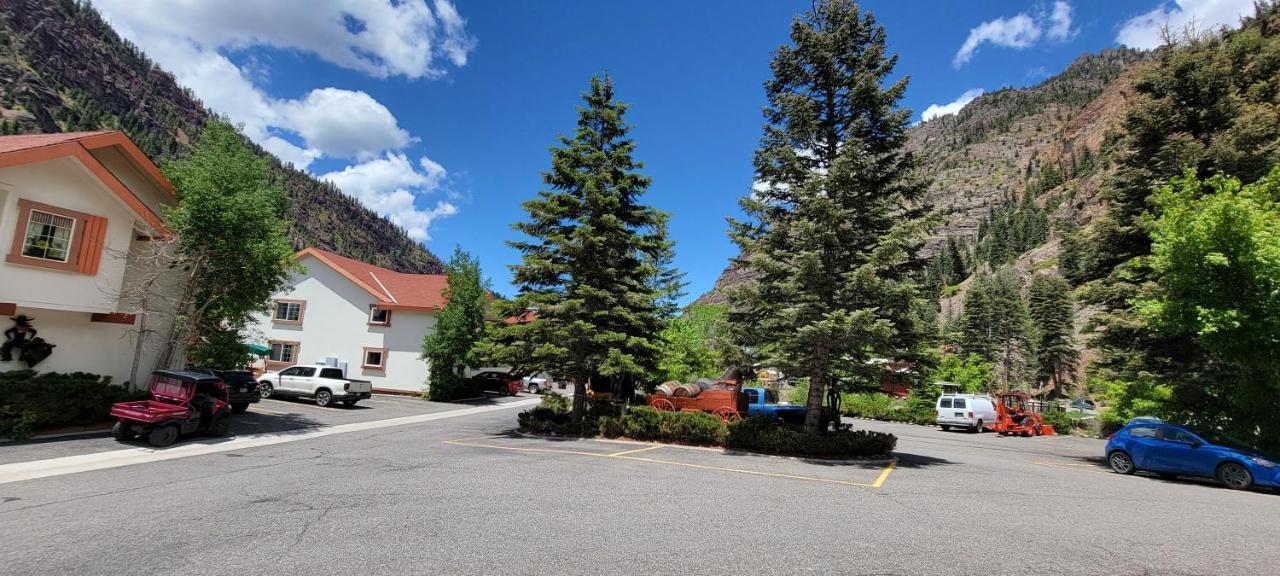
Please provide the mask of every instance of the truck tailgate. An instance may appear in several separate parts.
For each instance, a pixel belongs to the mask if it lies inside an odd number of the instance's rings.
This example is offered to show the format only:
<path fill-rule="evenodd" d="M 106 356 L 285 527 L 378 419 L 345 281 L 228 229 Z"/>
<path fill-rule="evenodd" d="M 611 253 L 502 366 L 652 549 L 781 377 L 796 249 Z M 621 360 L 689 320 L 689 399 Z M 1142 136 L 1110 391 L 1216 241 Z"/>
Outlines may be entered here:
<path fill-rule="evenodd" d="M 349 384 L 348 391 L 354 393 L 367 393 L 371 392 L 372 386 L 371 381 L 363 380 L 349 380 Z"/>

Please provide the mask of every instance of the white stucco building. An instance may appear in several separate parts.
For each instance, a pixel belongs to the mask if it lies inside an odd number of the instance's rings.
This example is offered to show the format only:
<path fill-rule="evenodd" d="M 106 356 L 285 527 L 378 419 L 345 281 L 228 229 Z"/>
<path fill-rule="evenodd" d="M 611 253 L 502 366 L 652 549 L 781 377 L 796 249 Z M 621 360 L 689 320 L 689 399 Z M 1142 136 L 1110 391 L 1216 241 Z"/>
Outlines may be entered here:
<path fill-rule="evenodd" d="M 271 350 L 267 360 L 267 370 L 276 370 L 295 364 L 315 364 L 331 358 L 347 366 L 347 377 L 371 381 L 375 392 L 421 393 L 430 370 L 427 362 L 420 358 L 424 335 L 434 330 L 437 314 L 445 303 L 446 276 L 402 273 L 371 265 L 315 248 L 307 248 L 297 253 L 294 258 L 307 269 L 291 277 L 288 290 L 275 296 L 270 314 L 259 318 L 258 327 Z"/>
<path fill-rule="evenodd" d="M 120 131 L 0 136 L 0 252 L 0 331 L 16 328 L 12 316 L 28 316 L 39 337 L 56 346 L 50 355 L 32 368 L 41 371 L 82 371 L 111 376 L 116 384 L 131 381 L 135 354 L 139 354 L 138 373 L 146 375 L 155 367 L 162 345 L 151 340 L 138 347 L 139 297 L 130 291 L 142 274 L 150 274 L 139 256 L 147 252 L 149 243 L 168 234 L 163 221 L 164 208 L 177 203 L 173 187 L 151 161 Z M 172 314 L 150 314 L 149 328 L 166 334 Z M 0 361 L 0 371 L 28 368 L 15 350 L 12 361 Z"/>

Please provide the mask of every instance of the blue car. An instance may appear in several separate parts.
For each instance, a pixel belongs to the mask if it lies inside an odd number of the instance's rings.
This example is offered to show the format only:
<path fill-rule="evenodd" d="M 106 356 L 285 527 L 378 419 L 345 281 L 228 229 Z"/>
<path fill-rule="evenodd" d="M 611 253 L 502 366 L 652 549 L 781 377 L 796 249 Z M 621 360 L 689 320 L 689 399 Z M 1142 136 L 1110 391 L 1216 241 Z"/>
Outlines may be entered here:
<path fill-rule="evenodd" d="M 1246 489 L 1252 486 L 1280 487 L 1280 466 L 1253 450 L 1211 443 L 1186 428 L 1161 422 L 1156 419 L 1135 419 L 1111 437 L 1106 446 L 1106 459 L 1112 470 L 1121 474 L 1132 474 L 1137 471 L 1150 471 L 1165 477 L 1188 476 L 1214 478 L 1231 489 Z"/>

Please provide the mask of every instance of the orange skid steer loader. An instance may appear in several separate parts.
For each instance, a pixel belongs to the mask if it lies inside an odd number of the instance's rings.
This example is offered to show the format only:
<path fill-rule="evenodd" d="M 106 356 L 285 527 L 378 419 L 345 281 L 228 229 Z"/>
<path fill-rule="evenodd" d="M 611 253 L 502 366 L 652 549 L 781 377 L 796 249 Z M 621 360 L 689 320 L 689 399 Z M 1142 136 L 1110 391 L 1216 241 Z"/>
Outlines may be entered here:
<path fill-rule="evenodd" d="M 1001 435 L 1039 436 L 1044 435 L 1054 435 L 1054 429 L 1052 425 L 1044 423 L 1042 416 L 1031 407 L 1029 395 L 1024 392 L 1014 391 L 1000 394 L 995 406 L 997 417 L 995 424 L 991 427 Z"/>

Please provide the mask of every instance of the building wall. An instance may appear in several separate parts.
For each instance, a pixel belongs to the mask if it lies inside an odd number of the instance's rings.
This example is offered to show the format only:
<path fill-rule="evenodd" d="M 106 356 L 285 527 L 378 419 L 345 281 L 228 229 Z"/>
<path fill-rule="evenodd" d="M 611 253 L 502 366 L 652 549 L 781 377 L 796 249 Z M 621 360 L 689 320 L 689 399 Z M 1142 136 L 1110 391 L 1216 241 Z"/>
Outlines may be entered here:
<path fill-rule="evenodd" d="M 300 347 L 296 364 L 310 364 L 321 362 L 326 356 L 333 356 L 348 364 L 348 377 L 371 381 L 375 389 L 420 393 L 428 375 L 428 364 L 419 358 L 422 340 L 427 332 L 435 328 L 436 314 L 404 311 L 391 311 L 391 326 L 368 326 L 368 307 L 377 301 L 373 296 L 319 260 L 307 255 L 299 262 L 307 268 L 306 272 L 294 275 L 290 282 L 291 289 L 278 294 L 275 298 L 305 301 L 301 325 L 273 321 L 270 315 L 259 315 L 257 325 L 265 343 L 272 340 L 298 342 Z M 361 368 L 364 347 L 387 348 L 387 361 L 383 370 Z"/>
<path fill-rule="evenodd" d="M 0 254 L 8 255 L 14 235 L 19 228 L 17 202 L 21 198 L 106 218 L 107 226 L 104 250 L 97 276 L 10 263 L 0 256 L 0 302 L 16 303 L 20 307 L 73 311 L 112 312 L 116 310 L 134 230 L 134 217 L 112 193 L 89 173 L 79 161 L 71 158 L 59 158 L 42 162 L 9 167 L 0 169 Z"/>
<path fill-rule="evenodd" d="M 16 313 L 34 317 L 33 327 L 37 330 L 38 336 L 55 345 L 51 355 L 32 369 L 42 372 L 75 372 L 79 371 L 111 376 L 113 383 L 122 385 L 129 381 L 136 335 L 132 333 L 132 326 L 98 322 L 90 322 L 91 313 L 42 309 L 19 306 Z M 26 364 L 18 361 L 16 350 L 14 362 L 0 362 L 0 372 L 29 368 Z M 0 320 L 0 332 L 14 325 L 7 316 Z M 145 381 L 151 370 L 142 366 L 139 380 Z M 154 354 L 145 360 L 154 364 Z"/>

